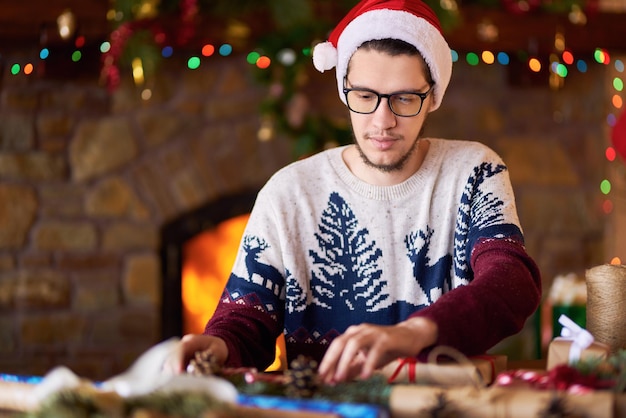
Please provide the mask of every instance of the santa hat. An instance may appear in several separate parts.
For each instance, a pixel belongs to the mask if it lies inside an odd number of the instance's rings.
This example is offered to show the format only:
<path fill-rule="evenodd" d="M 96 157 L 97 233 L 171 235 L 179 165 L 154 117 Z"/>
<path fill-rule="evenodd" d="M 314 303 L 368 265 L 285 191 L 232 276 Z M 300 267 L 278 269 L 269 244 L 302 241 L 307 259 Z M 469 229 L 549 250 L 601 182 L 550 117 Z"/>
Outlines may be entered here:
<path fill-rule="evenodd" d="M 328 41 L 316 45 L 313 52 L 314 67 L 321 72 L 335 68 L 339 95 L 344 104 L 343 81 L 347 71 L 348 63 L 354 52 L 366 41 L 391 38 L 404 41 L 416 47 L 423 57 L 430 70 L 434 83 L 432 111 L 439 107 L 450 80 L 452 69 L 452 53 L 442 34 L 440 24 L 434 12 L 421 0 L 362 0 L 344 17 L 330 34 Z"/>

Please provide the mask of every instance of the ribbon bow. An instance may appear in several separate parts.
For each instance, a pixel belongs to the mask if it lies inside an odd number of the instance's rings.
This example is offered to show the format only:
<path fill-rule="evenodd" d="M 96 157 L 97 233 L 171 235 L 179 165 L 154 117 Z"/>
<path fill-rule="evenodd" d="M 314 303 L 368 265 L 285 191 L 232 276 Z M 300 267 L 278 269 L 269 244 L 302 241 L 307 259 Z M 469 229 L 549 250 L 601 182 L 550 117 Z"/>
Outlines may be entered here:
<path fill-rule="evenodd" d="M 569 363 L 571 364 L 579 360 L 583 350 L 589 347 L 594 341 L 593 335 L 585 329 L 581 327 L 568 317 L 562 313 L 558 321 L 563 327 L 561 331 L 561 336 L 573 342 L 569 352 Z"/>

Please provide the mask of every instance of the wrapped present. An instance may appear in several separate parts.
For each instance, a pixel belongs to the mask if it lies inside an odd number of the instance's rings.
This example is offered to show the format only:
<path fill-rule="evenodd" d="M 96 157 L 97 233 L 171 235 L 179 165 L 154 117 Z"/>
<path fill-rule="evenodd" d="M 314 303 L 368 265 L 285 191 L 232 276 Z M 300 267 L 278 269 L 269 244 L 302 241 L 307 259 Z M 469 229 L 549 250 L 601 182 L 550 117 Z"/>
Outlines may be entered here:
<path fill-rule="evenodd" d="M 565 315 L 561 315 L 559 321 L 563 326 L 561 337 L 554 338 L 549 345 L 546 370 L 551 370 L 557 366 L 565 364 L 572 364 L 580 360 L 588 360 L 594 358 L 606 359 L 610 353 L 610 348 L 608 345 L 595 341 L 593 336 L 586 330 L 579 326 Z"/>
<path fill-rule="evenodd" d="M 390 363 L 379 371 L 387 378 L 389 383 L 415 383 L 442 386 L 476 385 L 483 386 L 491 384 L 497 375 L 507 368 L 507 355 L 486 355 L 466 357 L 457 352 L 452 352 L 453 360 L 449 359 L 451 351 L 445 347 L 444 352 L 448 358 L 439 361 L 435 358 L 442 352 L 436 352 L 434 356 L 429 356 L 428 362 L 421 362 L 414 358 L 401 358 Z"/>
<path fill-rule="evenodd" d="M 478 388 L 470 386 L 445 388 L 419 385 L 395 385 L 391 393 L 389 410 L 394 418 L 411 418 L 421 416 L 452 416 L 462 418 L 497 418 L 501 417 L 520 418 L 551 416 L 581 416 L 599 418 L 613 418 L 617 395 L 608 391 L 592 391 L 585 394 L 536 390 L 528 388 L 507 388 L 494 386 L 487 388 Z M 576 415 L 570 415 L 573 410 Z"/>

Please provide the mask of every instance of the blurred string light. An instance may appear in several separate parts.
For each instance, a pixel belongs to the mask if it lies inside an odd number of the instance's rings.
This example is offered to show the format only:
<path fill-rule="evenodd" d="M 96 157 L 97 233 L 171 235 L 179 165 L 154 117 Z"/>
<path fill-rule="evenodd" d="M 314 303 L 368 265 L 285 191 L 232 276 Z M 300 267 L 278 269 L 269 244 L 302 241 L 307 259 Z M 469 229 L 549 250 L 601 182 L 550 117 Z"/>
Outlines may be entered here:
<path fill-rule="evenodd" d="M 161 51 L 161 55 L 165 58 L 169 58 L 173 56 L 173 51 L 174 53 L 173 47 L 169 46 L 165 46 Z"/>
<path fill-rule="evenodd" d="M 490 51 L 483 51 L 481 55 L 482 61 L 486 64 L 490 65 L 494 63 L 495 61 L 495 55 Z"/>
<path fill-rule="evenodd" d="M 528 66 L 531 71 L 537 73 L 541 71 L 542 67 L 541 61 L 537 58 L 535 57 L 531 57 L 528 61 Z"/>
<path fill-rule="evenodd" d="M 131 64 L 132 70 L 133 79 L 136 86 L 141 86 L 143 85 L 145 80 L 144 75 L 144 71 L 142 59 L 137 57 L 133 59 Z"/>
<path fill-rule="evenodd" d="M 62 39 L 67 40 L 71 38 L 74 34 L 76 29 L 76 19 L 74 13 L 69 9 L 65 9 L 57 18 L 57 27 L 59 34 Z"/>
<path fill-rule="evenodd" d="M 611 97 L 611 104 L 614 109 L 607 117 L 607 123 L 610 128 L 614 129 L 617 123 L 617 115 L 623 107 L 623 99 L 621 95 L 624 89 L 624 81 L 622 77 L 618 75 L 612 78 L 611 82 L 614 92 Z M 607 215 L 611 214 L 614 209 L 614 205 L 610 195 L 612 184 L 608 179 L 604 179 L 600 184 L 600 190 L 606 197 L 603 203 L 602 208 L 603 212 Z M 600 64 L 608 65 L 611 61 L 610 55 L 604 50 L 599 48 L 594 51 L 594 60 Z M 605 157 L 609 163 L 615 162 L 617 158 L 617 150 L 612 146 L 608 146 L 605 150 Z M 624 62 L 617 58 L 614 62 L 614 68 L 617 73 L 624 73 Z"/>
<path fill-rule="evenodd" d="M 617 156 L 616 150 L 611 146 L 610 146 L 606 148 L 605 152 L 605 156 L 608 161 L 611 162 L 615 161 L 615 160 Z"/>
<path fill-rule="evenodd" d="M 209 57 L 211 56 L 215 53 L 215 49 L 214 45 L 210 44 L 205 44 L 202 48 L 201 52 L 204 57 Z"/>
<path fill-rule="evenodd" d="M 195 70 L 199 68 L 200 66 L 201 61 L 199 57 L 195 56 L 193 56 L 189 58 L 187 62 L 187 67 L 192 70 Z"/>
<path fill-rule="evenodd" d="M 544 63 L 537 57 L 532 55 L 527 51 L 518 51 L 517 59 L 526 60 L 528 70 L 537 73 L 547 68 L 550 73 L 562 79 L 566 78 L 574 69 L 581 73 L 587 73 L 590 61 L 605 65 L 611 64 L 611 57 L 608 51 L 602 48 L 595 48 L 591 59 L 575 56 L 573 52 L 565 47 L 563 36 L 558 33 L 555 39 L 555 50 L 558 50 L 558 56 L 551 56 L 548 63 Z M 284 66 L 291 66 L 297 61 L 299 53 L 306 57 L 310 57 L 312 49 L 308 47 L 298 52 L 290 48 L 284 48 L 277 53 L 275 59 L 258 51 L 251 51 L 246 54 L 246 61 L 260 69 L 268 69 L 276 62 Z M 467 52 L 464 56 L 465 62 L 472 66 L 498 64 L 504 66 L 511 65 L 512 59 L 508 52 L 500 51 L 483 50 L 475 52 Z M 201 57 L 206 58 L 216 55 L 227 57 L 235 53 L 232 45 L 228 43 L 217 45 L 207 43 L 202 46 L 199 54 L 187 58 L 187 67 L 191 70 L 199 69 L 201 62 Z M 86 40 L 84 36 L 77 36 L 74 42 L 77 48 L 71 56 L 72 61 L 77 62 L 81 60 L 83 55 L 80 49 L 85 46 Z M 36 62 L 32 65 L 34 69 L 24 72 L 24 63 L 14 63 L 17 65 L 10 68 L 10 73 L 14 75 L 23 74 L 27 75 L 35 73 Z M 172 58 L 176 52 L 171 45 L 164 45 L 159 54 L 164 58 Z M 111 50 L 111 44 L 108 40 L 99 45 L 99 53 L 106 54 Z M 623 79 L 617 78 L 613 80 L 615 91 L 622 92 L 624 88 Z M 49 48 L 45 47 L 40 50 L 39 55 L 40 60 L 49 59 L 51 52 Z M 617 96 L 613 101 L 616 108 L 624 108 L 623 98 Z M 624 72 L 624 63 L 620 60 L 615 60 L 615 67 L 618 72 Z M 451 50 L 453 63 L 459 62 L 461 58 L 457 50 Z"/>
<path fill-rule="evenodd" d="M 609 64 L 611 60 L 610 55 L 605 49 L 600 48 L 596 48 L 594 52 L 594 58 L 597 62 L 601 64 L 607 65 Z"/>

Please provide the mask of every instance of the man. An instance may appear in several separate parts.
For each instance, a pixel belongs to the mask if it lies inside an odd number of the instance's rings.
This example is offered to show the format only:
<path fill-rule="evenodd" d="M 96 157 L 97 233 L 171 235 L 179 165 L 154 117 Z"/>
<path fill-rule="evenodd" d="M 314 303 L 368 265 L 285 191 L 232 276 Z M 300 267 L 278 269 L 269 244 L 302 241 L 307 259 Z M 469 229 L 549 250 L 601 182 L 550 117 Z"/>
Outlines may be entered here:
<path fill-rule="evenodd" d="M 492 150 L 475 142 L 420 137 L 428 113 L 439 107 L 451 76 L 451 54 L 434 13 L 420 0 L 391 1 L 365 0 L 356 5 L 331 33 L 329 41 L 314 48 L 314 64 L 320 72 L 336 67 L 339 96 L 349 109 L 355 144 L 326 151 L 292 164 L 277 172 L 259 193 L 225 292 L 203 335 L 184 336 L 183 345 L 187 360 L 196 350 L 211 349 L 218 360 L 232 366 L 253 366 L 263 370 L 274 360 L 275 339 L 284 332 L 289 360 L 302 353 L 320 361 L 319 374 L 326 384 L 370 376 L 374 370 L 399 357 L 418 356 L 436 345 L 450 345 L 469 355 L 483 353 L 500 340 L 519 331 L 541 301 L 540 272 L 526 252 L 506 166 Z"/>

